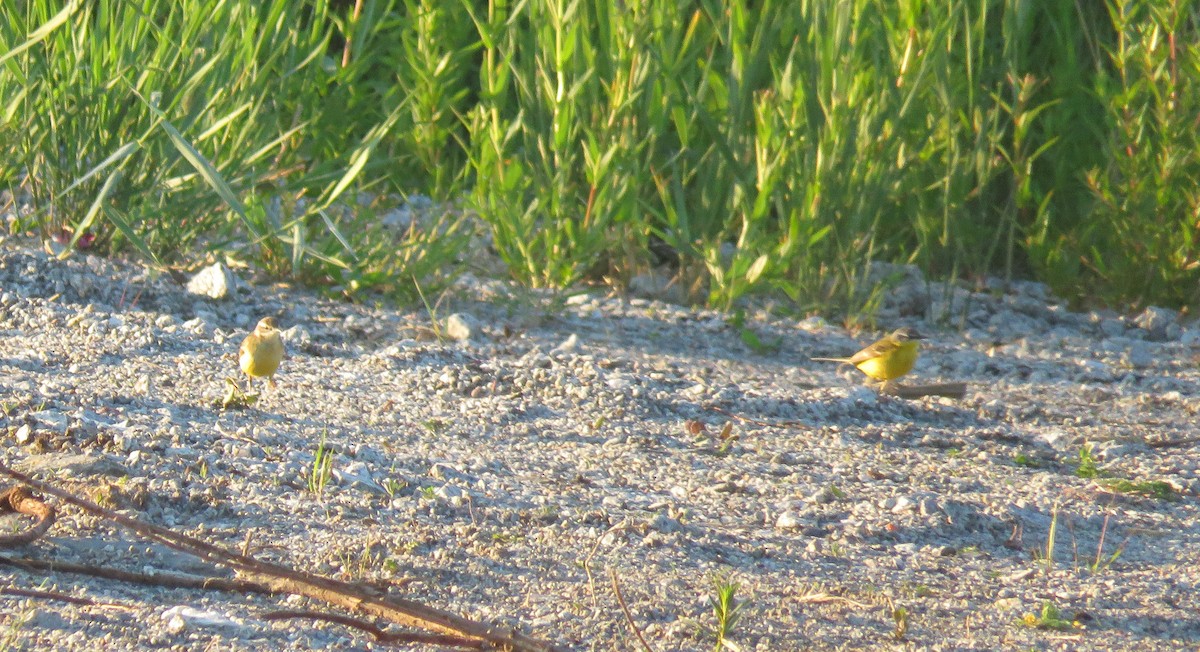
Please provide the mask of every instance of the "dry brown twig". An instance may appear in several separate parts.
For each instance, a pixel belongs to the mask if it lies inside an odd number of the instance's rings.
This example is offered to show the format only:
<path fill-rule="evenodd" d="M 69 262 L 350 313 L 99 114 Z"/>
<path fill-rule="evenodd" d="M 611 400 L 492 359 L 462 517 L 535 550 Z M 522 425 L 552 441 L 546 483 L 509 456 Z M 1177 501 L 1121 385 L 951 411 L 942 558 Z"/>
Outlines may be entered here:
<path fill-rule="evenodd" d="M 64 490 L 0 464 L 0 472 L 40 491 L 134 532 L 143 537 L 180 551 L 233 569 L 247 579 L 265 586 L 272 591 L 298 594 L 385 619 L 399 625 L 480 640 L 494 647 L 513 651 L 556 652 L 563 649 L 553 643 L 528 636 L 516 631 L 470 620 L 451 613 L 399 598 L 379 596 L 358 586 L 254 559 L 197 539 L 114 512 Z"/>
<path fill-rule="evenodd" d="M 163 587 L 247 593 L 259 593 L 270 594 L 275 592 L 262 584 L 240 580 L 156 571 L 152 574 L 133 572 L 108 567 L 29 558 L 12 558 L 0 556 L 0 564 L 24 569 L 85 575 L 129 583 Z"/>
<path fill-rule="evenodd" d="M 366 621 L 342 615 L 310 610 L 286 610 L 269 612 L 258 617 L 265 620 L 309 619 L 343 625 L 371 634 L 380 643 L 391 645 L 418 643 L 426 645 L 451 646 L 467 649 L 485 649 L 486 643 L 481 640 L 443 634 L 403 633 L 388 632 Z"/>
<path fill-rule="evenodd" d="M 8 548 L 17 547 L 28 544 L 44 535 L 56 520 L 56 513 L 54 508 L 32 495 L 25 487 L 15 486 L 9 488 L 0 494 L 0 512 L 9 511 L 32 516 L 37 519 L 34 524 L 21 533 L 0 536 L 0 548 Z"/>
<path fill-rule="evenodd" d="M 597 537 L 589 553 L 583 563 L 584 570 L 588 579 L 589 593 L 591 596 L 594 610 L 598 610 L 598 605 L 595 587 L 595 579 L 591 571 L 591 563 L 604 539 L 608 535 L 615 532 L 627 530 L 630 526 L 628 519 L 626 518 L 611 527 L 602 534 Z"/>
<path fill-rule="evenodd" d="M 619 604 L 625 616 L 627 622 L 641 643 L 645 652 L 654 652 L 653 648 L 649 645 L 633 618 L 632 614 L 620 590 L 616 570 L 610 567 L 610 577 L 613 589 Z"/>
<path fill-rule="evenodd" d="M 0 563 L 26 569 L 81 574 L 133 583 L 174 588 L 239 592 L 274 593 L 260 584 L 236 580 L 164 573 L 148 574 L 128 572 L 109 568 L 33 559 L 13 559 L 0 556 Z M 310 610 L 296 611 L 273 611 L 258 616 L 263 620 L 308 619 L 340 624 L 371 634 L 378 642 L 389 645 L 419 643 L 429 645 L 452 646 L 467 649 L 484 649 L 485 644 L 482 640 L 442 634 L 429 634 L 386 631 L 366 621 L 342 615 Z M 133 606 L 119 603 L 99 602 L 90 598 L 69 595 L 60 592 L 3 587 L 0 591 L 0 595 L 64 602 L 77 605 L 132 610 Z"/>
<path fill-rule="evenodd" d="M 133 610 L 132 606 L 118 603 L 106 602 L 100 602 L 89 598 L 74 596 L 54 591 L 23 589 L 12 587 L 0 588 L 0 595 L 19 597 L 24 597 L 43 600 L 63 602 L 80 606 L 89 606 L 127 610 Z"/>

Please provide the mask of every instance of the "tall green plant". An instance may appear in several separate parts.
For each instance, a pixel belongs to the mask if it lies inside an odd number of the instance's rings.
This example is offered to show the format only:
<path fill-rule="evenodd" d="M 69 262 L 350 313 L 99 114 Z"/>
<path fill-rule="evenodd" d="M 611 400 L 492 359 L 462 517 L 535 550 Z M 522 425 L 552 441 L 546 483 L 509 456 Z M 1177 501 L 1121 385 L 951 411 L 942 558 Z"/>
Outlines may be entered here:
<path fill-rule="evenodd" d="M 1102 98 L 1095 93 L 1092 80 L 1105 66 L 1102 45 L 1112 39 L 1103 3 L 1046 2 L 1026 4 L 1031 14 L 1025 43 L 1030 43 L 1025 69 L 1037 83 L 1029 105 L 1053 105 L 1051 109 L 1040 112 L 1036 120 L 1016 124 L 1027 131 L 1028 152 L 1052 141 L 1053 149 L 1031 161 L 1024 178 L 1028 188 L 1028 206 L 1038 208 L 1022 212 L 1023 236 L 1019 243 L 1028 263 L 1028 268 L 1016 267 L 1015 272 L 1031 274 L 1045 281 L 1066 297 L 1079 291 L 1081 232 L 1089 221 L 1096 198 L 1084 182 L 1084 173 L 1100 165 L 1105 155 L 1097 143 L 1107 140 Z M 1012 119 L 1020 121 L 1020 111 Z"/>
<path fill-rule="evenodd" d="M 647 151 L 656 134 L 647 132 L 642 122 L 646 107 L 642 95 L 652 83 L 650 62 L 632 46 L 649 33 L 648 8 L 637 2 L 620 12 L 610 5 L 579 0 L 540 0 L 512 5 L 506 2 L 490 2 L 487 15 L 473 13 L 483 46 L 479 103 L 470 116 L 471 165 L 475 175 L 474 204 L 491 227 L 497 249 L 518 278 L 533 285 L 562 287 L 590 275 L 596 276 L 635 265 L 628 258 L 644 257 L 647 231 L 640 208 Z"/>
<path fill-rule="evenodd" d="M 195 247 L 205 245 L 249 257 L 270 271 L 350 292 L 369 286 L 409 287 L 408 279 L 443 275 L 459 241 L 449 221 L 393 234 L 371 219 L 387 208 L 364 206 L 348 191 L 368 186 L 386 175 L 390 132 L 397 126 L 403 106 L 383 108 L 366 93 L 365 76 L 378 69 L 368 46 L 379 39 L 392 5 L 368 1 L 366 13 L 342 17 L 326 2 L 209 3 L 192 0 L 134 3 L 72 3 L 58 13 L 57 3 L 35 1 L 0 6 L 0 50 L 5 74 L 0 75 L 0 106 L 4 106 L 2 143 L 11 180 L 23 184 L 38 209 L 33 220 L 48 235 L 98 235 L 97 242 L 114 250 L 129 241 L 148 257 L 167 260 L 198 257 Z"/>
<path fill-rule="evenodd" d="M 316 62 L 327 44 L 328 30 L 319 19 L 306 23 L 283 2 L 261 5 L 222 4 L 202 10 L 196 2 L 141 6 L 124 3 L 82 3 L 42 39 L 5 62 L 9 74 L 0 79 L 0 95 L 8 108 L 4 120 L 20 137 L 6 147 L 26 173 L 27 185 L 48 229 L 75 229 L 81 211 L 119 170 L 120 178 L 103 198 L 111 215 L 125 216 L 130 232 L 157 254 L 169 254 L 191 245 L 200 235 L 214 230 L 227 218 L 216 210 L 222 200 L 206 186 L 161 127 L 164 117 L 241 186 L 255 183 L 271 167 L 298 163 L 291 145 L 297 134 L 292 115 L 274 106 L 281 97 L 299 98 L 294 90 L 308 85 L 314 97 L 323 87 Z M 0 36 L 7 50 L 48 20 L 57 3 L 29 2 L 20 7 L 5 6 Z M 123 231 L 96 227 L 102 242 L 120 239 Z"/>
<path fill-rule="evenodd" d="M 1200 58 L 1180 41 L 1197 30 L 1197 16 L 1177 4 L 1112 2 L 1108 5 L 1115 41 L 1107 51 L 1111 65 L 1097 76 L 1097 95 L 1104 99 L 1109 135 L 1104 147 L 1105 163 L 1087 173 L 1087 184 L 1097 198 L 1093 218 L 1082 232 L 1084 250 L 1080 253 L 1090 274 L 1101 280 L 1102 296 L 1130 300 L 1136 303 L 1194 304 L 1200 297 L 1200 232 L 1200 136 L 1196 128 L 1196 116 L 1200 114 Z"/>
<path fill-rule="evenodd" d="M 31 1 L 0 5 L 0 183 L 23 186 L 37 205 L 36 223 L 49 235 L 95 235 L 113 250 L 130 242 L 148 257 L 171 258 L 198 244 L 254 258 L 269 270 L 351 293 L 366 287 L 406 288 L 414 275 L 426 286 L 452 272 L 462 221 L 450 213 L 431 223 L 408 221 L 402 231 L 384 226 L 389 194 L 420 191 L 481 218 L 514 277 L 529 285 L 559 287 L 582 281 L 622 284 L 653 267 L 668 270 L 694 300 L 731 308 L 747 293 L 768 289 L 788 293 L 800 311 L 867 313 L 887 287 L 874 262 L 915 263 L 935 279 L 1036 275 L 1062 289 L 1113 301 L 1193 303 L 1200 258 L 1196 248 L 1196 57 L 1182 42 L 1198 27 L 1189 5 L 1161 0 L 1097 3 L 984 0 L 939 4 L 919 0 L 626 2 L 618 6 L 596 0 L 368 0 L 338 11 L 327 1 L 248 3 L 148 0 L 135 4 Z"/>
<path fill-rule="evenodd" d="M 430 0 L 404 0 L 400 6 L 391 11 L 371 46 L 381 53 L 375 63 L 382 78 L 376 83 L 391 82 L 377 93 L 388 106 L 402 106 L 404 115 L 393 132 L 399 161 L 394 162 L 402 172 L 392 178 L 402 189 L 421 189 L 438 199 L 455 200 L 462 191 L 466 175 L 466 136 L 463 121 L 477 90 L 477 61 L 479 45 L 469 14 L 464 5 Z"/>
<path fill-rule="evenodd" d="M 882 24 L 863 28 L 853 7 L 815 4 L 798 13 L 791 4 L 766 2 L 752 10 L 743 3 L 695 2 L 690 8 L 638 2 L 615 14 L 602 3 L 569 2 L 490 3 L 488 15 L 474 14 L 484 48 L 480 101 L 471 122 L 476 207 L 493 228 L 497 246 L 518 277 L 535 284 L 562 285 L 588 275 L 645 265 L 647 238 L 658 238 L 671 247 L 682 273 L 698 272 L 704 277 L 685 281 L 705 289 L 709 302 L 727 306 L 757 284 L 771 279 L 810 305 L 834 295 L 852 296 L 864 289 L 846 279 L 859 276 L 874 250 L 870 230 L 889 205 L 897 174 L 884 166 L 856 166 L 857 159 L 879 155 L 880 139 L 898 95 L 885 84 L 880 101 L 864 75 L 841 75 L 846 68 L 867 70 L 878 63 L 872 47 L 882 45 Z"/>

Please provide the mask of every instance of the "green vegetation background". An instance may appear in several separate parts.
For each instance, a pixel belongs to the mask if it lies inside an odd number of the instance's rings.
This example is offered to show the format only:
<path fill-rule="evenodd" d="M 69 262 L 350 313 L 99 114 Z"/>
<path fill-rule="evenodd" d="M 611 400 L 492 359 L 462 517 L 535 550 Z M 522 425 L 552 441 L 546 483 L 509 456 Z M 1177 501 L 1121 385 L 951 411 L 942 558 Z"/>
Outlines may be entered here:
<path fill-rule="evenodd" d="M 373 292 L 400 295 L 448 280 L 471 261 L 472 233 L 481 222 L 512 277 L 532 286 L 563 287 L 582 282 L 624 283 L 651 268 L 668 268 L 693 300 L 727 308 L 748 292 L 784 293 L 799 311 L 869 314 L 881 286 L 872 262 L 914 263 L 932 278 L 971 281 L 990 274 L 1039 280 L 1076 301 L 1133 309 L 1149 303 L 1189 308 L 1199 299 L 1200 68 L 1197 3 L 1187 1 L 873 0 L 624 0 L 401 0 L 232 2 L 189 0 L 17 0 L 0 6 L 0 182 L 38 209 L 8 226 L 110 251 L 133 249 L 156 264 L 186 264 L 217 253 L 354 298 Z M 380 217 L 414 192 L 429 196 L 440 209 L 399 229 Z"/>

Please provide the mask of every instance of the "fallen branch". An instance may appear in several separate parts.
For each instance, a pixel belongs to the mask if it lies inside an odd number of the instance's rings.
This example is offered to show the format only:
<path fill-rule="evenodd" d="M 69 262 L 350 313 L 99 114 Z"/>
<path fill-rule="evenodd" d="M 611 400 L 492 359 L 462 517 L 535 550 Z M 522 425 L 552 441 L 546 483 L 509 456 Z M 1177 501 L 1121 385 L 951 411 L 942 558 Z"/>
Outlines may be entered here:
<path fill-rule="evenodd" d="M 476 639 L 440 634 L 402 633 L 388 632 L 369 622 L 343 615 L 307 610 L 275 611 L 258 616 L 263 620 L 309 619 L 343 625 L 365 632 L 374 636 L 377 642 L 390 645 L 418 643 L 427 645 L 450 646 L 472 649 L 484 649 L 485 642 Z"/>
<path fill-rule="evenodd" d="M 89 513 L 115 523 L 148 539 L 197 557 L 232 568 L 247 579 L 264 585 L 273 591 L 298 594 L 385 619 L 399 625 L 478 639 L 499 648 L 515 651 L 556 652 L 562 648 L 550 642 L 533 638 L 512 630 L 474 621 L 411 601 L 398 598 L 378 596 L 357 586 L 255 559 L 176 532 L 122 515 L 61 489 L 0 464 L 0 472 L 42 492 L 56 497 Z"/>
<path fill-rule="evenodd" d="M 92 606 L 113 607 L 125 609 L 133 609 L 129 606 L 116 603 L 106 603 L 83 597 L 73 596 L 59 592 L 41 590 L 21 589 L 13 587 L 0 588 L 0 595 L 55 601 L 82 606 Z"/>
<path fill-rule="evenodd" d="M 0 564 L 26 569 L 80 574 L 126 582 L 170 588 L 213 590 L 241 593 L 247 592 L 273 594 L 272 590 L 260 584 L 238 580 L 169 573 L 144 574 L 103 567 L 26 558 L 9 558 L 0 556 Z M 371 634 L 378 642 L 386 644 L 399 644 L 420 643 L 430 645 L 455 646 L 470 649 L 484 649 L 481 640 L 441 634 L 399 633 L 388 632 L 365 621 L 346 616 L 315 611 L 272 611 L 258 617 L 263 620 L 310 619 L 345 625 Z M 0 595 L 59 601 L 82 606 L 99 606 L 132 609 L 129 605 L 98 602 L 89 598 L 73 596 L 56 592 L 5 587 L 0 589 Z"/>
<path fill-rule="evenodd" d="M 14 512 L 32 516 L 37 519 L 34 524 L 24 531 L 16 534 L 0 536 L 0 548 L 8 548 L 17 547 L 28 544 L 44 535 L 56 520 L 56 513 L 54 508 L 32 495 L 25 487 L 15 486 L 9 488 L 0 494 L 0 512 Z"/>
<path fill-rule="evenodd" d="M 0 564 L 30 570 L 34 570 L 78 574 L 131 583 L 168 588 L 177 588 L 201 590 L 211 590 L 242 593 L 257 593 L 272 594 L 276 592 L 261 584 L 242 580 L 163 572 L 157 572 L 152 574 L 127 571 L 108 567 L 29 558 L 12 558 L 0 556 Z"/>
<path fill-rule="evenodd" d="M 967 384 L 963 382 L 944 383 L 925 385 L 904 385 L 893 382 L 883 383 L 879 390 L 881 394 L 910 399 L 921 398 L 927 396 L 941 396 L 954 399 L 962 399 L 965 394 Z"/>

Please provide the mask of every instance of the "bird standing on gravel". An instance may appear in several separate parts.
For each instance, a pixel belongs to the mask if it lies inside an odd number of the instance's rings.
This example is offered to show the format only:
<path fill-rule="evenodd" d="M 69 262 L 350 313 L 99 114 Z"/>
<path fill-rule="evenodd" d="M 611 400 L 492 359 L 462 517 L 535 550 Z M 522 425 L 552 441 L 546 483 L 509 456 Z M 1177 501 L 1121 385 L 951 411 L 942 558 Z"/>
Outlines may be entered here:
<path fill-rule="evenodd" d="M 886 383 L 905 375 L 913 368 L 919 353 L 917 340 L 925 338 L 914 329 L 903 326 L 887 336 L 877 341 L 848 358 L 810 358 L 815 361 L 827 361 L 844 363 L 853 365 L 869 377 Z"/>
<path fill-rule="evenodd" d="M 266 377 L 268 386 L 274 389 L 275 385 L 273 378 L 284 355 L 284 347 L 275 317 L 266 317 L 259 321 L 254 331 L 242 341 L 239 351 L 239 367 L 249 376 L 251 385 L 254 378 Z"/>

